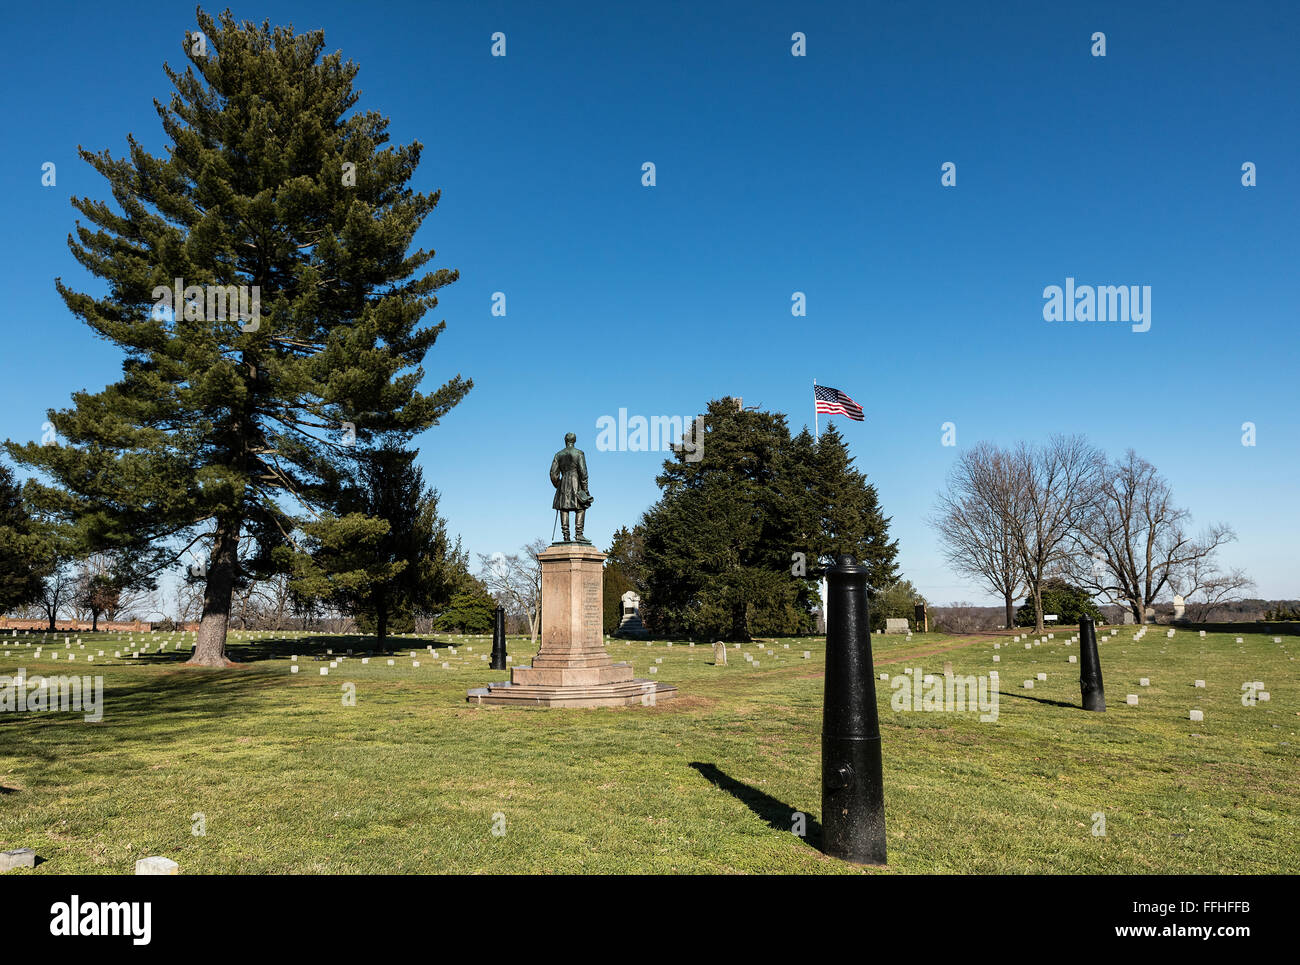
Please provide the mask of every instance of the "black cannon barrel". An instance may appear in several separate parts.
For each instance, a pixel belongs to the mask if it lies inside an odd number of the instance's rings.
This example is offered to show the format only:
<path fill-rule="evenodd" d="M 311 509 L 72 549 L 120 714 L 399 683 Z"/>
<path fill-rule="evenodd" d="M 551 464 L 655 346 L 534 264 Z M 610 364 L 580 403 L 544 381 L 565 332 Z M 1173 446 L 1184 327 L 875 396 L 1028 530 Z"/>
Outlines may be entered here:
<path fill-rule="evenodd" d="M 1103 683 L 1093 619 L 1085 615 L 1080 620 L 1080 651 L 1079 655 L 1082 704 L 1084 710 L 1104 712 L 1106 708 Z"/>
<path fill-rule="evenodd" d="M 850 555 L 841 555 L 836 565 L 828 569 L 827 634 L 822 746 L 822 800 L 823 850 L 831 856 L 863 864 L 886 864 L 886 850 L 881 749 L 871 646 L 866 570 Z"/>
<path fill-rule="evenodd" d="M 507 669 L 507 653 L 504 623 L 504 606 L 498 606 L 495 611 L 494 618 L 492 654 L 491 653 L 490 669 L 501 670 Z"/>

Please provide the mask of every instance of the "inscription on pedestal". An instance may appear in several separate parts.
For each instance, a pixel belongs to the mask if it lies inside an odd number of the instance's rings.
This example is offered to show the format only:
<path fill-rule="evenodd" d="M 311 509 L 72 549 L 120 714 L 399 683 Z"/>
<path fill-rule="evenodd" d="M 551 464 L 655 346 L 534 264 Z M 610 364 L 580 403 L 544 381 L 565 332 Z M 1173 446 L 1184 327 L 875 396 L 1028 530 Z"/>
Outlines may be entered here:
<path fill-rule="evenodd" d="M 603 618 L 601 603 L 601 579 L 589 578 L 584 580 L 583 591 L 583 627 L 589 643 L 600 643 Z"/>

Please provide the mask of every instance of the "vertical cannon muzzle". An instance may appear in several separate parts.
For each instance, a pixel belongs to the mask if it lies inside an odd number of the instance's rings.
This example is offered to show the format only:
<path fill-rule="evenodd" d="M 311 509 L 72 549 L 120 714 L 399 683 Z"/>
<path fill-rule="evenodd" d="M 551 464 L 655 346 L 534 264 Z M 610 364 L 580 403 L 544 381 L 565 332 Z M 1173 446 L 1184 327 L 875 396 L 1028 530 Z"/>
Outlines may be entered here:
<path fill-rule="evenodd" d="M 1099 653 L 1095 635 L 1094 622 L 1091 617 L 1083 615 L 1080 622 L 1080 651 L 1079 655 L 1082 704 L 1083 710 L 1104 712 L 1106 708 L 1103 683 L 1099 659 Z"/>
<path fill-rule="evenodd" d="M 867 598 L 867 570 L 850 555 L 840 555 L 837 564 L 826 571 L 828 580 L 826 662 L 822 746 L 822 801 L 823 851 L 829 855 L 858 863 L 885 865 L 886 851 L 881 747 L 870 636 L 869 608 Z"/>
<path fill-rule="evenodd" d="M 502 670 L 507 669 L 507 653 L 504 620 L 504 607 L 499 605 L 495 611 L 494 616 L 493 639 L 490 668 L 496 670 Z"/>

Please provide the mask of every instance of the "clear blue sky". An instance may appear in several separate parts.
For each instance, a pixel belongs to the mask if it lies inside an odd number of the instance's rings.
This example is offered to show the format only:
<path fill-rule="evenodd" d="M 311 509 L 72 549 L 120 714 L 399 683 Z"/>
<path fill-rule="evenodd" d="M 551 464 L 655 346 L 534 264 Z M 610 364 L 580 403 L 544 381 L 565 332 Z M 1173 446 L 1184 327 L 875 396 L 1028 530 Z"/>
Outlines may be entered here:
<path fill-rule="evenodd" d="M 571 428 L 588 454 L 594 497 L 587 534 L 600 544 L 654 501 L 661 453 L 596 452 L 595 421 L 604 414 L 691 414 L 722 394 L 789 414 L 793 429 L 813 422 L 811 380 L 843 389 L 865 406 L 868 421 L 841 427 L 892 518 L 904 573 L 934 602 L 992 600 L 945 569 L 926 519 L 956 449 L 941 446 L 941 424 L 955 422 L 958 446 L 1081 431 L 1113 454 L 1131 446 L 1165 472 L 1198 524 L 1223 519 L 1239 530 L 1223 561 L 1248 568 L 1264 597 L 1298 597 L 1297 300 L 1300 211 L 1300 8 L 1293 4 L 653 3 L 238 3 L 236 17 L 326 30 L 327 46 L 360 63 L 361 106 L 390 115 L 394 140 L 426 145 L 415 187 L 443 190 L 443 202 L 416 239 L 462 273 L 431 317 L 449 328 L 425 362 L 429 388 L 458 371 L 476 382 L 467 400 L 419 440 L 427 479 L 441 489 L 443 511 L 472 552 L 510 551 L 552 530 L 548 461 Z M 123 153 L 129 131 L 158 153 L 164 141 L 151 101 L 171 93 L 161 63 L 181 64 L 180 38 L 195 26 L 193 3 L 42 3 L 6 8 L 0 74 L 8 92 L 3 177 L 0 438 L 39 438 L 45 410 L 116 379 L 121 358 L 64 309 L 53 277 L 95 288 L 67 250 L 72 195 L 109 196 L 103 181 L 75 155 L 77 145 Z M 1045 323 L 1042 290 L 1070 276 L 1082 284 L 1152 286 L 1151 331 L 1134 334 L 1126 324 Z M 807 293 L 808 317 L 791 317 L 792 292 Z M 489 56 L 493 31 L 507 34 L 507 57 Z M 957 187 L 940 186 L 940 164 L 957 164 Z M 1092 32 L 1106 32 L 1107 57 L 1090 56 Z M 807 34 L 807 57 L 790 56 L 792 32 Z M 42 162 L 57 163 L 57 186 L 41 187 Z M 490 315 L 492 292 L 507 294 L 507 317 Z M 1259 185 L 1242 187 L 1241 165 L 1255 163 Z M 1257 446 L 1240 444 L 1244 421 L 1257 424 Z M 657 165 L 657 186 L 641 186 L 644 161 Z"/>

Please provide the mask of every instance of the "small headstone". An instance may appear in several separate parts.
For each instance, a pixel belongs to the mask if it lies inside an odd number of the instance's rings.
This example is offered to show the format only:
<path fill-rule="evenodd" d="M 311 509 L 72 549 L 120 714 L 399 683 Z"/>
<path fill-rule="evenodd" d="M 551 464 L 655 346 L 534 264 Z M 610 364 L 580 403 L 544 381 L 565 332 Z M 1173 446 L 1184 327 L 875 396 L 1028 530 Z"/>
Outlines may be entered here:
<path fill-rule="evenodd" d="M 12 850 L 0 852 L 0 872 L 5 872 L 19 868 L 31 868 L 35 866 L 36 852 L 30 848 L 20 848 Z"/>
<path fill-rule="evenodd" d="M 714 665 L 726 665 L 727 661 L 727 654 L 725 644 L 721 642 L 714 642 L 713 647 Z"/>
<path fill-rule="evenodd" d="M 1133 706 L 1138 706 L 1138 696 L 1134 694 L 1128 694 L 1126 700 L 1127 704 Z"/>
<path fill-rule="evenodd" d="M 1037 675 L 1037 679 L 1040 681 L 1046 681 L 1047 677 L 1046 673 L 1040 671 Z"/>
<path fill-rule="evenodd" d="M 320 668 L 320 675 L 324 676 L 328 675 L 329 669 L 324 667 Z"/>
<path fill-rule="evenodd" d="M 1193 685 L 1197 688 L 1205 688 L 1206 684 L 1204 680 L 1196 680 Z"/>
<path fill-rule="evenodd" d="M 179 865 L 173 860 L 159 856 L 153 856 L 140 859 L 135 863 L 135 875 L 179 875 Z"/>
<path fill-rule="evenodd" d="M 1149 678 L 1140 678 L 1139 682 L 1140 686 L 1145 687 L 1149 686 Z"/>
<path fill-rule="evenodd" d="M 1000 655 L 995 654 L 992 659 L 994 663 L 1000 662 Z"/>
<path fill-rule="evenodd" d="M 1203 722 L 1204 718 L 1203 710 L 1191 710 L 1189 714 L 1189 719 L 1194 722 Z"/>
<path fill-rule="evenodd" d="M 290 673 L 299 673 L 299 667 L 295 664 L 291 664 L 290 669 Z"/>
<path fill-rule="evenodd" d="M 804 651 L 803 654 L 803 658 L 806 659 L 810 659 L 811 655 L 811 651 Z"/>
<path fill-rule="evenodd" d="M 1034 681 L 1026 679 L 1023 683 L 1024 689 L 1033 689 L 1034 685 Z"/>
<path fill-rule="evenodd" d="M 1076 663 L 1078 658 L 1074 655 L 1071 655 L 1067 658 L 1069 663 Z"/>

